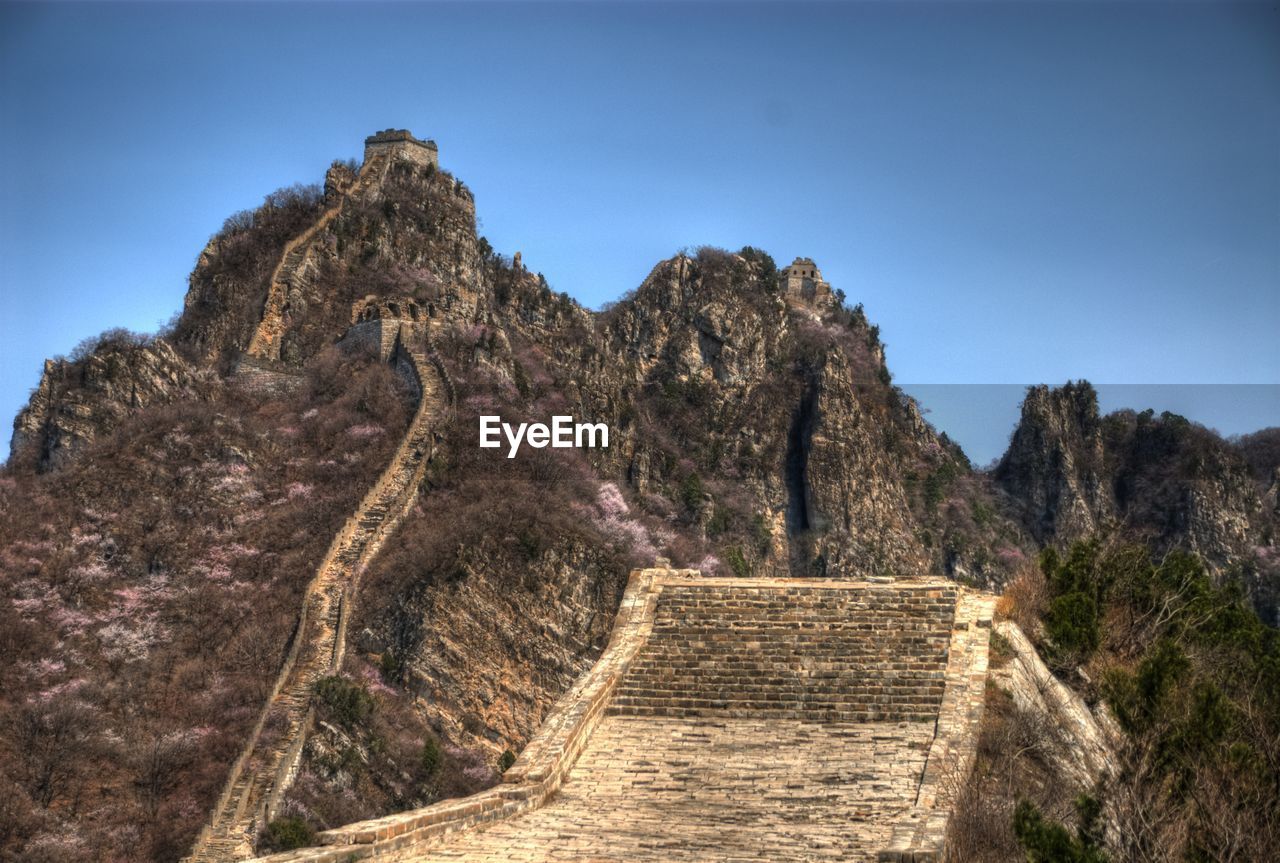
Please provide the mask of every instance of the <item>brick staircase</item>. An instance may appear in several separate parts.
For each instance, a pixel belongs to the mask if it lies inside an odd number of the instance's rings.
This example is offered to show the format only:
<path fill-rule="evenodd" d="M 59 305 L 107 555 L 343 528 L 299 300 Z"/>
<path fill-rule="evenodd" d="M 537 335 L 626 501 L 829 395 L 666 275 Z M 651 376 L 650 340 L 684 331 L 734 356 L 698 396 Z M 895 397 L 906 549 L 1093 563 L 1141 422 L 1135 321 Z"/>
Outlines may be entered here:
<path fill-rule="evenodd" d="M 250 858 L 255 836 L 273 814 L 295 773 L 312 719 L 311 697 L 315 681 L 341 668 L 349 600 L 355 593 L 359 576 L 412 505 L 432 448 L 433 431 L 449 391 L 448 381 L 426 347 L 402 344 L 421 384 L 421 399 L 414 417 L 390 464 L 336 537 L 307 590 L 291 646 L 272 693 L 239 759 L 234 765 L 210 820 L 186 860 L 190 863 L 219 863 Z"/>
<path fill-rule="evenodd" d="M 499 785 L 476 795 L 320 832 L 317 847 L 265 857 L 263 863 L 341 863 L 368 858 L 406 863 L 548 863 L 565 860 L 587 863 L 682 863 L 840 861 L 862 863 L 940 862 L 951 803 L 948 778 L 965 775 L 972 760 L 985 685 L 987 640 L 994 600 L 943 580 L 867 581 L 708 578 L 689 570 L 650 569 L 633 571 L 607 648 L 595 665 L 556 706 Z"/>
<path fill-rule="evenodd" d="M 889 586 L 858 591 L 817 587 L 757 588 L 723 583 L 669 587 L 659 598 L 652 634 L 621 684 L 609 713 L 622 716 L 727 717 L 843 722 L 928 721 L 936 717 L 945 682 L 945 662 L 955 604 L 954 587 L 927 591 L 895 589 Z"/>
<path fill-rule="evenodd" d="M 250 357 L 272 361 L 280 360 L 281 341 L 287 324 L 285 314 L 290 291 L 301 288 L 315 272 L 315 239 L 339 213 L 348 199 L 362 195 L 384 179 L 391 162 L 390 154 L 382 153 L 371 156 L 361 167 L 358 176 L 350 188 L 342 191 L 336 204 L 326 210 L 302 233 L 287 243 L 279 261 L 271 274 L 262 317 L 246 351 Z"/>

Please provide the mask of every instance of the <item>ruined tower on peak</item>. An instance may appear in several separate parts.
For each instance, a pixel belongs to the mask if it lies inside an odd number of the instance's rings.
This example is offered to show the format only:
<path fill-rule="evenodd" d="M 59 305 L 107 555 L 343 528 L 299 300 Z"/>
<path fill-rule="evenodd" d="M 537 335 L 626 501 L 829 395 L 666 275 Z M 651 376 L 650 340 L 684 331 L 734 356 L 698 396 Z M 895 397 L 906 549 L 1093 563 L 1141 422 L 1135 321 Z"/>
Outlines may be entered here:
<path fill-rule="evenodd" d="M 780 275 L 785 295 L 788 299 L 811 303 L 818 299 L 830 296 L 831 292 L 830 285 L 824 280 L 820 271 L 813 260 L 809 258 L 797 257 L 790 266 L 783 269 Z"/>
<path fill-rule="evenodd" d="M 397 158 L 403 158 L 421 165 L 438 167 L 438 147 L 433 140 L 419 140 L 407 130 L 387 129 L 365 138 L 364 162 L 368 163 L 372 157 L 378 154 L 385 153 Z"/>

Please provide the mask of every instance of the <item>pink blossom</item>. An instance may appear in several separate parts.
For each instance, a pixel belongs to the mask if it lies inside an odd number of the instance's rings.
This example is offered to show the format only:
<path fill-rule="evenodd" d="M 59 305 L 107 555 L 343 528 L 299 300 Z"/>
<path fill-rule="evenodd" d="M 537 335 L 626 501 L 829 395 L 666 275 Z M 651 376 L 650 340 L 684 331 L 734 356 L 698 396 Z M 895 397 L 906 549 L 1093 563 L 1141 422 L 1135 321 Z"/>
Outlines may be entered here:
<path fill-rule="evenodd" d="M 45 679 L 58 676 L 64 672 L 66 667 L 64 661 L 47 658 L 42 658 L 38 661 L 21 663 L 21 668 L 27 676 L 38 679 Z"/>
<path fill-rule="evenodd" d="M 43 703 L 49 703 L 60 697 L 73 694 L 85 686 L 87 682 L 84 678 L 73 678 L 43 690 L 28 700 L 32 702 Z"/>
<path fill-rule="evenodd" d="M 398 695 L 397 691 L 386 684 L 380 672 L 369 665 L 365 664 L 360 670 L 360 678 L 371 692 L 394 696 Z"/>
<path fill-rule="evenodd" d="M 146 606 L 146 599 L 143 589 L 134 586 L 115 590 L 114 594 L 117 600 L 121 616 L 134 616 Z"/>
<path fill-rule="evenodd" d="M 46 601 L 42 598 L 32 598 L 26 599 L 16 598 L 11 601 L 13 606 L 18 613 L 23 616 L 29 616 L 37 614 L 44 610 L 46 606 Z"/>
<path fill-rule="evenodd" d="M 720 565 L 718 558 L 711 554 L 708 554 L 694 567 L 699 570 L 702 574 L 710 576 L 716 573 Z"/>
<path fill-rule="evenodd" d="M 627 517 L 630 511 L 621 490 L 613 483 L 604 483 L 598 489 L 596 505 L 600 514 L 592 519 L 598 529 L 612 542 L 630 549 L 636 555 L 642 559 L 649 560 L 656 556 L 657 550 L 647 528 L 641 522 Z"/>
<path fill-rule="evenodd" d="M 72 537 L 73 545 L 78 546 L 100 542 L 102 538 L 100 534 L 81 532 L 79 528 L 72 528 Z"/>
<path fill-rule="evenodd" d="M 246 480 L 243 476 L 237 475 L 226 475 L 215 481 L 212 486 L 213 490 L 218 491 L 229 491 L 241 488 L 245 484 Z"/>
<path fill-rule="evenodd" d="M 312 496 L 313 490 L 313 485 L 295 482 L 288 485 L 286 489 L 287 495 L 289 499 L 301 498 L 308 499 Z"/>
<path fill-rule="evenodd" d="M 615 483 L 610 482 L 600 485 L 597 496 L 597 504 L 605 518 L 626 516 L 629 512 L 624 496 Z"/>
<path fill-rule="evenodd" d="M 465 405 L 469 408 L 478 412 L 498 410 L 498 402 L 491 394 L 484 393 L 468 396 L 465 400 Z"/>
<path fill-rule="evenodd" d="M 130 627 L 122 621 L 116 621 L 99 630 L 98 635 L 103 645 L 103 653 L 111 660 L 137 661 L 145 659 L 149 652 L 149 648 L 158 638 L 160 634 L 158 627 L 150 621 L 143 621 L 136 627 Z"/>
<path fill-rule="evenodd" d="M 87 564 L 77 567 L 70 572 L 71 577 L 83 583 L 99 583 L 112 578 L 112 572 L 106 565 L 99 561 L 93 561 Z"/>
<path fill-rule="evenodd" d="M 61 607 L 52 611 L 49 616 L 50 622 L 61 631 L 69 635 L 77 635 L 94 622 L 93 618 L 89 615 L 74 609 Z"/>
<path fill-rule="evenodd" d="M 478 783 L 491 781 L 495 772 L 493 768 L 481 763 L 475 763 L 464 768 L 462 772 L 469 779 Z"/>
<path fill-rule="evenodd" d="M 385 433 L 385 429 L 380 426 L 373 424 L 365 424 L 348 427 L 345 431 L 347 435 L 357 438 L 369 438 L 381 435 Z"/>

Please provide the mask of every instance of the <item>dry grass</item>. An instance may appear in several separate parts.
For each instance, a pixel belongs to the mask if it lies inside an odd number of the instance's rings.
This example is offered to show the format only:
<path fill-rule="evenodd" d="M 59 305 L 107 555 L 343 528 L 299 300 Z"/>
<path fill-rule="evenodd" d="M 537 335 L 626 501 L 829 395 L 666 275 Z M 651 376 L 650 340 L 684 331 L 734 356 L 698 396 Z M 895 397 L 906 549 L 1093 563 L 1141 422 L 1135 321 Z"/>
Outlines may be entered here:
<path fill-rule="evenodd" d="M 1039 632 L 1043 615 L 1048 605 L 1049 597 L 1048 587 L 1044 574 L 1035 563 L 1027 563 L 1021 567 L 1016 575 L 1009 583 L 997 603 L 996 612 L 997 619 L 1013 621 L 1029 636 L 1033 638 Z"/>

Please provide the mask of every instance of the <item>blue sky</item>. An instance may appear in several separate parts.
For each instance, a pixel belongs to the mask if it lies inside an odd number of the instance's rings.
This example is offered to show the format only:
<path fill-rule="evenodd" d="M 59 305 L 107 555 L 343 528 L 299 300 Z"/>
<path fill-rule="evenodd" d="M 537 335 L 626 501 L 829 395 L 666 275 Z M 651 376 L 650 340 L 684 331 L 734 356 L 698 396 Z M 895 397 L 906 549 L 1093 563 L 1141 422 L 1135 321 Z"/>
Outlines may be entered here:
<path fill-rule="evenodd" d="M 358 156 L 365 134 L 393 125 L 439 141 L 442 163 L 475 190 L 484 235 L 581 301 L 595 307 L 636 286 L 656 261 L 690 245 L 761 246 L 782 262 L 806 254 L 882 327 L 894 376 L 983 464 L 1004 448 L 1024 384 L 1084 377 L 1104 385 L 1202 385 L 1114 389 L 1116 400 L 1157 399 L 1229 434 L 1280 423 L 1280 9 L 1274 4 L 533 4 L 94 4 L 0 5 L 0 156 L 8 169 L 0 196 L 0 413 L 9 421 L 38 379 L 40 361 L 111 325 L 153 329 L 181 306 L 187 276 L 202 245 L 228 215 L 284 184 L 319 181 L 331 159 Z"/>

